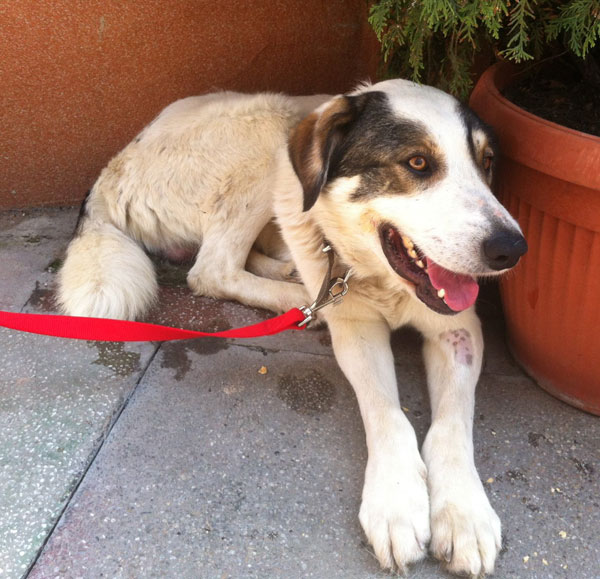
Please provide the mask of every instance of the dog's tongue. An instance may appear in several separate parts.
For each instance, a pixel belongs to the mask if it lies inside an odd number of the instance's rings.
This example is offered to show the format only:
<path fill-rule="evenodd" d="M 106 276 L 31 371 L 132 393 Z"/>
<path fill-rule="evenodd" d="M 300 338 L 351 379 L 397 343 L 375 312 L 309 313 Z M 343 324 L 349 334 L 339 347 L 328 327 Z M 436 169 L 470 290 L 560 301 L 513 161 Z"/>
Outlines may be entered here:
<path fill-rule="evenodd" d="M 459 312 L 466 309 L 474 304 L 478 295 L 479 287 L 476 281 L 470 276 L 455 273 L 445 269 L 427 257 L 427 268 L 428 275 L 432 284 L 436 290 L 445 289 L 444 301 L 452 311 Z"/>

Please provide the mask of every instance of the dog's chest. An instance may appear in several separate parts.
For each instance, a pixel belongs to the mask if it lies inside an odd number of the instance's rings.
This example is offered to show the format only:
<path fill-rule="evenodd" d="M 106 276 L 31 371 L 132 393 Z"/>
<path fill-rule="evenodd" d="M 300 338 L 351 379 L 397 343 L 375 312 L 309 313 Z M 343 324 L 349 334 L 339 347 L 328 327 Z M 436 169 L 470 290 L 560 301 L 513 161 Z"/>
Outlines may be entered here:
<path fill-rule="evenodd" d="M 348 306 L 354 309 L 374 310 L 386 319 L 391 328 L 395 329 L 406 324 L 408 317 L 408 311 L 412 300 L 408 292 L 394 284 L 390 284 L 375 278 L 369 278 L 350 281 Z"/>

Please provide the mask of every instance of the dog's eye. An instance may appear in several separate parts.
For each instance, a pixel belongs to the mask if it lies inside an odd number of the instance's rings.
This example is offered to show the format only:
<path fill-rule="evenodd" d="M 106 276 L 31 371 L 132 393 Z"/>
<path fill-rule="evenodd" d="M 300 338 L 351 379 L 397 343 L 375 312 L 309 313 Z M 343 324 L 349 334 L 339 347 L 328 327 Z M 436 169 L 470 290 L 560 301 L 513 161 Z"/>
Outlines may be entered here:
<path fill-rule="evenodd" d="M 417 156 L 412 157 L 408 160 L 408 164 L 411 169 L 418 172 L 424 172 L 430 167 L 425 157 L 419 155 L 415 155 Z"/>
<path fill-rule="evenodd" d="M 488 151 L 489 152 L 484 153 L 483 160 L 483 167 L 485 171 L 489 171 L 491 169 L 493 161 L 494 156 L 493 153 Z"/>

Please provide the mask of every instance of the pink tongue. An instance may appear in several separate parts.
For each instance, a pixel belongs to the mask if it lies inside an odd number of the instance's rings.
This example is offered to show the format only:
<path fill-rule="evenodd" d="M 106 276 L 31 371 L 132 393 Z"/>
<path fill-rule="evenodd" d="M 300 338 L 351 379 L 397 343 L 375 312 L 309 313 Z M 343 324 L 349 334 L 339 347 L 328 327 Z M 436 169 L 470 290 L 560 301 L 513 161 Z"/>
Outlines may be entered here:
<path fill-rule="evenodd" d="M 444 289 L 445 293 L 444 300 L 448 307 L 454 311 L 458 312 L 466 309 L 474 304 L 478 295 L 479 287 L 477 283 L 472 277 L 452 272 L 445 269 L 427 257 L 428 275 L 433 286 L 437 290 Z"/>

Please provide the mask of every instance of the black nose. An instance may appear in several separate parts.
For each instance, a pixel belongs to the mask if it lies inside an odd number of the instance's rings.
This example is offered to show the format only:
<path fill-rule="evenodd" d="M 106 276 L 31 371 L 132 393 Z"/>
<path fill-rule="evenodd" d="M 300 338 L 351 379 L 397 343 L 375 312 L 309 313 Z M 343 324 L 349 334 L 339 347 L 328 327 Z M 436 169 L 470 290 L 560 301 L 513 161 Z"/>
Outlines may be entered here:
<path fill-rule="evenodd" d="M 510 268 L 517 264 L 521 256 L 525 254 L 528 248 L 526 241 L 520 233 L 507 230 L 500 230 L 483 242 L 483 250 L 486 264 L 492 269 L 497 271 Z"/>

